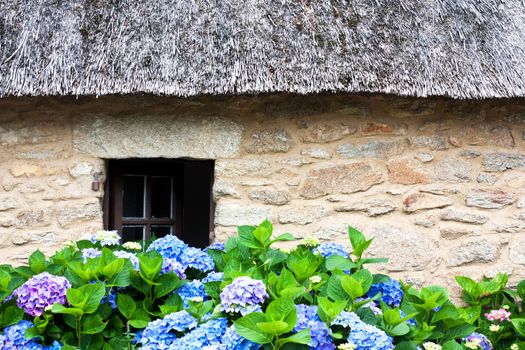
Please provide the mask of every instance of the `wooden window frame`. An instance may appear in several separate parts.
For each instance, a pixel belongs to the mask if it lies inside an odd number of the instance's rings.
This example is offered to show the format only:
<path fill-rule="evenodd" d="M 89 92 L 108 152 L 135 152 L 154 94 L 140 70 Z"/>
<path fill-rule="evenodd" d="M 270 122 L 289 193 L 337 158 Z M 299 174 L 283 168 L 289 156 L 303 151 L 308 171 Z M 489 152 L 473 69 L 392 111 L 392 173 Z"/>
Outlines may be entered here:
<path fill-rule="evenodd" d="M 182 220 L 183 210 L 182 206 L 184 190 L 183 189 L 183 164 L 176 161 L 153 159 L 155 160 L 118 160 L 110 162 L 108 166 L 108 171 L 109 177 L 106 182 L 106 190 L 109 191 L 109 196 L 105 196 L 105 226 L 118 231 L 122 236 L 123 227 L 129 225 L 141 225 L 146 227 L 144 238 L 147 240 L 151 238 L 151 226 L 172 226 L 172 234 L 182 239 Z M 123 218 L 123 177 L 126 175 L 133 175 L 146 176 L 145 187 L 146 195 L 145 218 Z M 173 178 L 172 189 L 173 196 L 171 205 L 172 209 L 171 218 L 152 218 L 151 213 L 151 178 L 158 176 L 169 176 Z"/>

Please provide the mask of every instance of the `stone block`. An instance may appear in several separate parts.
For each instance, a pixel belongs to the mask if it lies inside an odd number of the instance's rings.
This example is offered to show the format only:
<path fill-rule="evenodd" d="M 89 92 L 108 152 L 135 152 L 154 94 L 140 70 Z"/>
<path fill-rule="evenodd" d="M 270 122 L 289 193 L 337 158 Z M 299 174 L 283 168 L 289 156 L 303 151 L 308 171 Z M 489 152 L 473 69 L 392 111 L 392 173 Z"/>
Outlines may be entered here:
<path fill-rule="evenodd" d="M 361 124 L 359 128 L 360 132 L 363 136 L 386 135 L 406 135 L 408 127 L 405 123 L 397 124 L 389 124 L 377 122 L 369 122 Z"/>
<path fill-rule="evenodd" d="M 101 207 L 99 202 L 77 203 L 67 204 L 58 210 L 57 214 L 57 218 L 59 223 L 61 227 L 68 227 L 72 224 L 77 222 L 88 221 L 92 221 L 101 220 Z"/>
<path fill-rule="evenodd" d="M 284 224 L 291 224 L 306 225 L 315 222 L 328 215 L 329 215 L 330 211 L 328 207 L 320 205 L 310 206 L 296 206 L 284 209 L 279 211 L 279 223 Z"/>
<path fill-rule="evenodd" d="M 444 239 L 450 240 L 454 240 L 468 236 L 479 235 L 480 231 L 472 229 L 471 227 L 455 226 L 442 226 L 444 227 L 440 227 L 440 237 Z"/>
<path fill-rule="evenodd" d="M 216 176 L 233 177 L 245 176 L 258 177 L 267 177 L 272 174 L 272 170 L 270 161 L 266 160 L 258 159 L 254 159 L 244 158 L 246 159 L 224 160 L 217 160 L 215 164 L 215 172 Z"/>
<path fill-rule="evenodd" d="M 438 247 L 437 242 L 418 230 L 402 227 L 398 227 L 383 223 L 374 226 L 367 236 L 375 238 L 368 251 L 372 255 L 378 257 L 385 257 L 389 258 L 389 262 L 383 266 L 390 271 L 415 271 L 428 270 L 437 261 Z"/>
<path fill-rule="evenodd" d="M 359 162 L 343 165 L 338 165 L 309 171 L 300 192 L 301 196 L 308 199 L 315 198 L 330 194 L 340 193 L 347 194 L 366 190 L 376 184 L 384 182 L 382 171 L 371 164 L 367 162 Z"/>
<path fill-rule="evenodd" d="M 463 182 L 469 182 L 471 179 L 472 167 L 470 163 L 466 161 L 460 159 L 454 158 L 445 158 L 436 164 L 435 169 L 435 175 L 437 179 L 446 182 L 456 183 Z"/>
<path fill-rule="evenodd" d="M 44 209 L 31 209 L 20 211 L 17 215 L 15 221 L 15 225 L 18 227 L 28 228 L 35 227 L 46 226 L 50 225 L 53 217 L 54 211 L 48 208 Z"/>
<path fill-rule="evenodd" d="M 305 148 L 301 151 L 301 155 L 308 156 L 317 159 L 331 159 L 332 155 L 331 154 L 327 149 L 319 147 L 307 147 L 309 148 Z"/>
<path fill-rule="evenodd" d="M 466 205 L 472 207 L 477 207 L 487 209 L 501 209 L 506 206 L 510 205 L 514 202 L 514 198 L 512 194 L 500 189 L 475 189 L 468 192 L 465 197 Z"/>
<path fill-rule="evenodd" d="M 240 155 L 240 146 L 243 129 L 240 124 L 230 119 L 220 116 L 186 115 L 149 115 L 122 117 L 118 117 L 106 115 L 87 115 L 74 119 L 73 132 L 73 144 L 75 149 L 80 152 L 102 158 L 178 158 L 182 157 L 203 159 L 232 158 Z"/>
<path fill-rule="evenodd" d="M 320 122 L 313 122 L 307 123 L 305 128 L 300 131 L 300 138 L 302 142 L 307 143 L 325 143 L 340 140 L 347 135 L 352 134 L 356 132 L 356 128 L 345 123 L 336 121 L 324 121 Z"/>
<path fill-rule="evenodd" d="M 444 196 L 430 194 L 426 193 L 422 193 L 418 192 L 406 196 L 403 202 L 403 211 L 409 213 L 413 213 L 417 211 L 433 209 L 441 208 L 452 205 L 452 201 L 448 198 Z"/>
<path fill-rule="evenodd" d="M 336 148 L 336 152 L 342 157 L 347 158 L 380 158 L 385 159 L 402 153 L 406 147 L 405 143 L 401 141 L 390 141 L 370 140 L 365 143 L 359 144 L 344 144 L 340 145 Z"/>
<path fill-rule="evenodd" d="M 13 195 L 0 195 L 0 211 L 5 211 L 7 210 L 19 208 L 20 204 L 21 205 L 19 200 L 17 196 Z"/>
<path fill-rule="evenodd" d="M 452 248 L 449 253 L 447 264 L 451 267 L 459 266 L 471 263 L 488 263 L 495 262 L 498 256 L 499 246 L 498 244 L 485 240 L 477 240 L 475 241 L 463 243 L 458 246 Z"/>
<path fill-rule="evenodd" d="M 336 208 L 336 212 L 363 212 L 372 217 L 386 214 L 392 212 L 396 210 L 397 206 L 394 202 L 388 199 L 371 199 L 369 200 L 362 200 L 358 201 Z"/>
<path fill-rule="evenodd" d="M 509 245 L 510 246 L 509 257 L 512 262 L 517 264 L 524 265 L 525 265 L 525 237 L 522 237 L 518 236 L 513 239 Z"/>
<path fill-rule="evenodd" d="M 393 160 L 388 163 L 389 181 L 392 183 L 409 185 L 413 184 L 428 183 L 429 181 L 429 176 L 427 172 L 421 167 L 420 163 L 414 160 L 410 159 L 401 159 L 399 160 Z"/>
<path fill-rule="evenodd" d="M 267 219 L 273 222 L 273 216 L 271 207 L 263 206 L 258 206 L 234 203 L 228 204 L 223 204 L 219 202 L 216 208 L 215 219 L 215 224 L 225 226 L 253 225 L 257 225 Z"/>
<path fill-rule="evenodd" d="M 523 154 L 503 153 L 499 152 L 497 153 L 491 153 L 486 155 L 483 160 L 483 166 L 485 171 L 490 172 L 503 171 L 511 169 L 525 169 L 525 155 Z"/>
<path fill-rule="evenodd" d="M 433 150 L 445 150 L 449 148 L 448 137 L 444 135 L 440 134 L 436 134 L 434 135 L 422 135 L 410 136 L 408 139 L 410 145 L 414 148 L 427 148 Z"/>
<path fill-rule="evenodd" d="M 459 210 L 453 208 L 443 212 L 440 216 L 441 220 L 446 221 L 451 221 L 471 224 L 482 225 L 488 222 L 489 218 L 485 215 Z"/>
<path fill-rule="evenodd" d="M 262 201 L 264 204 L 275 205 L 279 206 L 288 203 L 291 199 L 290 193 L 286 190 L 262 189 L 264 190 L 255 190 L 250 192 L 249 195 L 250 199 L 258 201 Z"/>
<path fill-rule="evenodd" d="M 252 133 L 248 142 L 245 148 L 247 153 L 255 153 L 259 154 L 264 153 L 270 153 L 287 152 L 294 143 L 294 142 L 290 134 L 283 128 L 273 128 L 267 129 L 258 130 Z"/>
<path fill-rule="evenodd" d="M 240 198 L 240 195 L 235 186 L 235 185 L 229 182 L 224 181 L 220 180 L 216 180 L 214 183 L 213 188 L 213 196 L 216 201 L 220 198 L 228 196 L 235 198 Z"/>

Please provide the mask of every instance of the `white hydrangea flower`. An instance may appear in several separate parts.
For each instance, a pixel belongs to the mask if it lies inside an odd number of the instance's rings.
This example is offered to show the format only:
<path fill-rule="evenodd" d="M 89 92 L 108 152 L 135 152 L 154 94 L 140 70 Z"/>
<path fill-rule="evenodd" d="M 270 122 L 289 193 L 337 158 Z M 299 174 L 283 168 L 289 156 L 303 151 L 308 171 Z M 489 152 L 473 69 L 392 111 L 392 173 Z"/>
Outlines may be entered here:
<path fill-rule="evenodd" d="M 495 324 L 491 324 L 493 325 L 490 325 L 489 330 L 492 332 L 498 332 L 500 330 L 500 326 Z"/>
<path fill-rule="evenodd" d="M 427 342 L 423 343 L 423 348 L 426 350 L 441 350 L 442 348 L 442 346 L 432 342 Z"/>
<path fill-rule="evenodd" d="M 123 246 L 126 249 L 139 251 L 142 250 L 142 247 L 140 243 L 136 242 L 129 241 L 129 242 L 124 243 Z"/>
<path fill-rule="evenodd" d="M 344 344 L 340 344 L 338 347 L 339 350 L 355 350 L 357 346 L 354 344 L 350 343 L 346 343 Z"/>
<path fill-rule="evenodd" d="M 99 242 L 102 246 L 111 245 L 118 245 L 120 241 L 120 237 L 117 231 L 108 231 L 102 230 L 95 233 L 91 240 L 94 243 Z"/>
<path fill-rule="evenodd" d="M 316 275 L 309 278 L 309 279 L 311 283 L 316 284 L 320 283 L 322 280 L 323 279 L 319 276 Z"/>
<path fill-rule="evenodd" d="M 511 350 L 519 350 L 519 346 L 516 344 L 512 344 L 510 347 Z"/>

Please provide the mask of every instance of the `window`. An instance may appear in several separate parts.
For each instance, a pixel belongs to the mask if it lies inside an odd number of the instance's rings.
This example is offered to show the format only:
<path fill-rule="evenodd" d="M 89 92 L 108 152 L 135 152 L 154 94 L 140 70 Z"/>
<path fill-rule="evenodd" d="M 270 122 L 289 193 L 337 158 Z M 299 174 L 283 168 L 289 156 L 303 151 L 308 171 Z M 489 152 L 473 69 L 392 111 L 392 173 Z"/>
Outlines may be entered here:
<path fill-rule="evenodd" d="M 158 238 L 168 235 L 174 235 L 194 246 L 203 247 L 209 245 L 209 233 L 213 228 L 213 203 L 211 193 L 211 188 L 213 180 L 213 161 L 163 160 L 110 160 L 108 166 L 108 180 L 106 184 L 106 195 L 104 201 L 105 225 L 107 229 L 117 230 L 122 235 L 123 241 L 138 240 L 146 240 L 154 236 Z"/>

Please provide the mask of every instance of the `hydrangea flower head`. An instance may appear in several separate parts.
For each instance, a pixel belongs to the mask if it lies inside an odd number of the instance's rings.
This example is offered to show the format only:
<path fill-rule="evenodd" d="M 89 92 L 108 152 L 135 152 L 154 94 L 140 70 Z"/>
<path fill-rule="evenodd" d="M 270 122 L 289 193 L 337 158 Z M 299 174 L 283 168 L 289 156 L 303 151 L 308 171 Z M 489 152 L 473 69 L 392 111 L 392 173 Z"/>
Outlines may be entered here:
<path fill-rule="evenodd" d="M 379 306 L 378 308 L 378 304 L 373 301 L 371 301 L 361 306 L 361 307 L 368 308 L 376 315 L 382 315 L 383 313 L 382 309 Z M 358 298 L 354 301 L 359 302 L 363 301 L 370 298 L 367 297 L 360 297 L 362 298 Z"/>
<path fill-rule="evenodd" d="M 426 342 L 422 344 L 424 350 L 441 350 L 442 348 L 442 346 L 433 342 Z"/>
<path fill-rule="evenodd" d="M 298 332 L 306 328 L 310 328 L 311 342 L 308 348 L 312 349 L 331 350 L 335 349 L 329 330 L 325 323 L 321 321 L 317 314 L 317 306 L 310 306 L 301 304 L 296 305 L 297 317 L 296 325 L 293 330 L 294 332 Z"/>
<path fill-rule="evenodd" d="M 247 339 L 239 335 L 235 330 L 234 326 L 230 326 L 226 331 L 222 339 L 222 343 L 218 349 L 231 350 L 256 350 L 262 347 L 260 344 L 254 343 Z"/>
<path fill-rule="evenodd" d="M 207 298 L 207 295 L 204 288 L 204 284 L 198 280 L 192 280 L 176 290 L 177 294 L 180 296 L 183 301 L 185 307 L 187 307 L 189 302 L 192 298 L 199 297 L 203 299 L 203 300 Z"/>
<path fill-rule="evenodd" d="M 117 309 L 117 294 L 115 290 L 113 289 L 111 289 L 108 296 L 106 296 L 106 295 L 102 298 L 101 303 L 102 304 L 108 303 L 113 310 Z"/>
<path fill-rule="evenodd" d="M 222 272 L 217 272 L 211 271 L 213 272 L 208 273 L 208 275 L 203 278 L 202 281 L 204 283 L 216 282 L 223 281 L 224 277 L 224 273 Z"/>
<path fill-rule="evenodd" d="M 214 319 L 202 324 L 182 337 L 177 339 L 170 345 L 168 349 L 173 350 L 189 350 L 202 349 L 208 346 L 217 346 L 221 345 L 221 341 L 228 327 L 228 320 L 224 318 L 220 318 L 218 319 Z M 218 349 L 222 349 L 220 346 Z"/>
<path fill-rule="evenodd" d="M 103 230 L 96 232 L 91 238 L 91 242 L 94 244 L 98 242 L 101 246 L 110 246 L 119 245 L 120 241 L 120 236 L 117 231 L 110 231 Z"/>
<path fill-rule="evenodd" d="M 236 278 L 227 286 L 222 290 L 220 297 L 222 308 L 225 312 L 240 312 L 251 306 L 259 305 L 265 301 L 268 297 L 264 283 L 262 281 L 253 279 L 249 277 L 242 276 Z"/>
<path fill-rule="evenodd" d="M 163 259 L 163 265 L 161 270 L 161 274 L 165 274 L 169 272 L 174 272 L 178 277 L 182 279 L 186 279 L 185 270 L 185 268 L 175 259 L 174 259 L 167 258 Z"/>
<path fill-rule="evenodd" d="M 490 321 L 495 321 L 499 322 L 510 321 L 511 312 L 510 312 L 503 308 L 502 308 L 498 310 L 492 310 L 488 313 L 485 314 L 485 317 Z"/>
<path fill-rule="evenodd" d="M 480 333 L 474 332 L 472 334 L 467 337 L 463 339 L 465 347 L 472 349 L 493 350 L 493 348 L 492 344 L 486 336 Z"/>
<path fill-rule="evenodd" d="M 29 328 L 33 327 L 34 325 L 32 322 L 23 320 L 18 323 L 14 325 L 5 328 L 3 336 L 0 336 L 0 349 L 6 349 L 4 350 L 13 349 L 13 350 L 20 349 L 27 349 L 34 348 L 39 345 L 35 342 L 34 338 L 29 340 L 25 338 L 25 331 Z"/>
<path fill-rule="evenodd" d="M 197 248 L 192 247 L 188 247 L 183 253 L 180 257 L 180 263 L 186 268 L 192 268 L 203 272 L 207 272 L 213 270 L 215 266 L 212 257 L 202 250 Z"/>
<path fill-rule="evenodd" d="M 99 257 L 102 255 L 102 251 L 98 250 L 100 249 L 92 248 L 84 248 L 86 249 L 82 249 L 81 253 L 83 258 L 84 263 L 88 262 L 87 261 L 87 259 L 91 259 Z"/>
<path fill-rule="evenodd" d="M 339 350 L 354 350 L 356 349 L 356 345 L 351 343 L 343 343 L 345 344 L 341 344 L 336 348 Z"/>
<path fill-rule="evenodd" d="M 142 250 L 142 246 L 140 243 L 131 241 L 130 241 L 123 243 L 122 247 L 129 250 L 141 251 Z"/>
<path fill-rule="evenodd" d="M 349 254 L 346 248 L 340 244 L 332 242 L 324 242 L 312 250 L 313 253 L 316 253 L 321 255 L 325 258 L 327 258 L 332 255 L 339 255 L 348 258 Z"/>
<path fill-rule="evenodd" d="M 17 305 L 29 315 L 34 316 L 41 316 L 45 309 L 51 306 L 55 303 L 66 304 L 66 290 L 71 287 L 70 282 L 64 277 L 52 275 L 46 272 L 44 272 L 34 276 L 14 291 L 13 293 L 17 298 Z"/>
<path fill-rule="evenodd" d="M 393 339 L 381 330 L 360 320 L 360 319 L 355 313 L 343 311 L 335 318 L 331 325 L 339 325 L 350 329 L 350 333 L 348 339 L 348 343 L 356 345 L 356 349 L 369 350 L 394 350 Z"/>
<path fill-rule="evenodd" d="M 380 293 L 382 294 L 381 300 L 391 307 L 398 307 L 401 303 L 404 293 L 402 289 L 401 285 L 398 281 L 394 279 L 390 279 L 388 282 L 373 284 L 372 285 L 367 293 L 367 297 L 371 298 Z"/>
<path fill-rule="evenodd" d="M 311 236 L 310 237 L 306 237 L 301 240 L 300 243 L 301 244 L 307 246 L 311 246 L 315 247 L 321 244 L 321 243 L 318 238 Z"/>
<path fill-rule="evenodd" d="M 137 256 L 135 254 L 125 251 L 120 250 L 118 251 L 114 251 L 113 253 L 116 257 L 130 260 L 133 266 L 134 270 L 138 271 L 140 268 L 139 260 Z"/>
<path fill-rule="evenodd" d="M 156 349 L 165 349 L 177 339 L 175 332 L 183 332 L 187 330 L 195 328 L 197 325 L 197 320 L 186 311 L 180 311 L 166 315 L 163 319 L 158 319 L 151 322 L 148 325 L 141 334 L 138 342 L 144 345 L 145 348 Z"/>
<path fill-rule="evenodd" d="M 176 237 L 172 235 L 167 235 L 152 242 L 150 246 L 148 247 L 148 251 L 155 250 L 165 259 L 176 259 L 180 262 L 180 258 L 183 253 L 189 246 Z"/>

